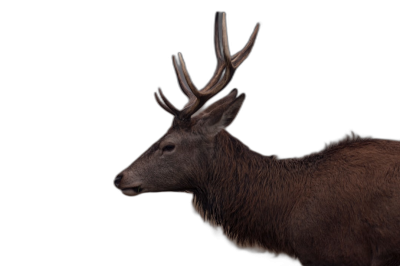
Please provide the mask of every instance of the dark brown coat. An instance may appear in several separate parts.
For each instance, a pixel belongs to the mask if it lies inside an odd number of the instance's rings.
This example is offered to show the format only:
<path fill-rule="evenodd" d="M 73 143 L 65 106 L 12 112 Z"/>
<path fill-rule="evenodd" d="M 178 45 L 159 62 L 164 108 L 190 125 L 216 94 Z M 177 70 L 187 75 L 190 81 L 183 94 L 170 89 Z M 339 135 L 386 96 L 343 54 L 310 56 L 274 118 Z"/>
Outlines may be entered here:
<path fill-rule="evenodd" d="M 385 265 L 386 261 L 393 260 L 400 263 L 400 142 L 374 139 L 362 139 L 356 136 L 348 137 L 336 144 L 331 145 L 322 151 L 299 159 L 289 159 L 279 160 L 274 157 L 265 157 L 253 152 L 224 130 L 217 137 L 218 147 L 215 151 L 214 163 L 209 171 L 213 175 L 212 182 L 203 183 L 205 193 L 194 191 L 194 202 L 197 209 L 205 219 L 222 226 L 227 235 L 242 245 L 257 245 L 278 253 L 282 252 L 298 258 L 305 265 Z"/>

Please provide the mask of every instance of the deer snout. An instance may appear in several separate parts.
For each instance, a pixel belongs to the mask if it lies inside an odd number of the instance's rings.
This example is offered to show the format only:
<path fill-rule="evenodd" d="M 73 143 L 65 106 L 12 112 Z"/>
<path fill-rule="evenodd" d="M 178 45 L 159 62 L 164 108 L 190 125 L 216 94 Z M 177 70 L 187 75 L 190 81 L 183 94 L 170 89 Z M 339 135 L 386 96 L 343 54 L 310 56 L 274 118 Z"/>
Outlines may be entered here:
<path fill-rule="evenodd" d="M 139 180 L 132 180 L 132 178 L 128 172 L 123 171 L 119 174 L 118 174 L 114 180 L 114 184 L 116 187 L 122 191 L 122 193 L 128 196 L 133 196 L 138 194 L 142 192 L 144 192 L 144 190 L 142 186 L 142 182 Z"/>
<path fill-rule="evenodd" d="M 121 173 L 119 174 L 118 174 L 114 180 L 114 184 L 118 189 L 121 182 L 122 177 L 123 179 L 123 174 Z"/>

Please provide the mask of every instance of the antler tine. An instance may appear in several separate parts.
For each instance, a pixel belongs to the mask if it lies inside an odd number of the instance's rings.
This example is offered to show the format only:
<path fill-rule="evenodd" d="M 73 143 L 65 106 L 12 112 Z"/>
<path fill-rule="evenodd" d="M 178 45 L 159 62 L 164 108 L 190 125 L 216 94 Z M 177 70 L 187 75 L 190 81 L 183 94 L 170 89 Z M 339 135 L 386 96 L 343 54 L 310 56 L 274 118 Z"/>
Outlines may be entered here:
<path fill-rule="evenodd" d="M 214 34 L 214 42 L 215 50 L 217 58 L 218 63 L 221 61 L 223 61 L 223 58 L 221 54 L 220 41 L 219 21 L 219 12 L 217 12 L 215 17 Z"/>
<path fill-rule="evenodd" d="M 163 102 L 159 99 L 156 92 L 154 94 L 157 102 L 164 110 L 173 115 L 175 115 Z"/>
<path fill-rule="evenodd" d="M 186 67 L 183 57 L 181 53 L 178 53 L 179 61 L 180 61 L 180 65 L 186 81 L 190 89 L 190 93 L 191 91 L 196 97 L 200 97 L 201 96 L 198 91 L 197 89 L 191 80 L 191 79 L 187 70 Z M 188 96 L 190 97 L 189 94 Z"/>
<path fill-rule="evenodd" d="M 165 110 L 173 115 L 177 117 L 179 117 L 180 113 L 180 111 L 171 104 L 167 99 L 162 92 L 162 91 L 159 87 L 159 93 L 163 101 L 163 102 L 158 98 L 157 93 L 155 93 L 155 97 L 158 104 Z"/>
<path fill-rule="evenodd" d="M 233 66 L 235 69 L 239 67 L 242 62 L 247 58 L 251 51 L 253 47 L 259 30 L 260 25 L 261 24 L 257 23 L 249 40 L 243 49 L 232 56 L 232 62 Z"/>
<path fill-rule="evenodd" d="M 225 67 L 224 58 L 221 53 L 221 49 L 220 30 L 219 24 L 220 13 L 218 12 L 217 11 L 215 19 L 214 36 L 214 41 L 215 51 L 217 59 L 217 66 L 212 78 L 210 80 L 206 85 L 202 91 L 204 91 L 214 86 L 220 79 L 223 73 L 223 71 Z"/>
<path fill-rule="evenodd" d="M 222 40 L 223 50 L 225 62 L 227 65 L 227 70 L 233 67 L 232 66 L 232 65 L 230 52 L 228 43 L 227 30 L 226 19 L 226 15 L 224 11 L 222 14 Z"/>
<path fill-rule="evenodd" d="M 184 94 L 188 97 L 190 97 L 191 93 L 190 89 L 186 86 L 184 79 L 184 77 L 182 77 L 180 69 L 178 64 L 174 55 L 172 57 L 173 65 L 175 70 L 179 85 Z"/>

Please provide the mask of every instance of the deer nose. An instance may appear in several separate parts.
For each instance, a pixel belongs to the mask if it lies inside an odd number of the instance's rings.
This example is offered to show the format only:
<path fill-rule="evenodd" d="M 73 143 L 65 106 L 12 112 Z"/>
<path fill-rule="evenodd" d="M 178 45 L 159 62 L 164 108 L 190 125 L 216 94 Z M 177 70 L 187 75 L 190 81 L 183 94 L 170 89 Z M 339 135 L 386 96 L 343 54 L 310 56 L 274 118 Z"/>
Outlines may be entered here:
<path fill-rule="evenodd" d="M 123 177 L 123 174 L 122 173 L 118 175 L 117 176 L 114 181 L 114 185 L 118 188 L 119 188 L 120 182 Z"/>

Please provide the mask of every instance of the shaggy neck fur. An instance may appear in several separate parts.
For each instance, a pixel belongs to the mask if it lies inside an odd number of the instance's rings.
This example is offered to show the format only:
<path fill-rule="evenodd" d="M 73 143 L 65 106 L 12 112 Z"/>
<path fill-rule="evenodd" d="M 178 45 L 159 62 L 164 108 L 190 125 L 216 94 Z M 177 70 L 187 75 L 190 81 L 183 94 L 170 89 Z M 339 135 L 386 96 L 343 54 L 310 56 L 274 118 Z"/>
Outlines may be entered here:
<path fill-rule="evenodd" d="M 305 181 L 297 177 L 306 176 L 308 168 L 302 160 L 295 159 L 285 160 L 278 160 L 273 157 L 266 157 L 252 151 L 238 140 L 230 135 L 225 131 L 221 131 L 215 140 L 213 157 L 204 176 L 194 192 L 193 202 L 195 207 L 203 217 L 203 219 L 213 224 L 222 226 L 225 234 L 241 246 L 258 246 L 274 252 L 284 252 L 290 255 L 295 255 L 290 239 L 289 224 L 290 215 L 300 194 Z"/>

